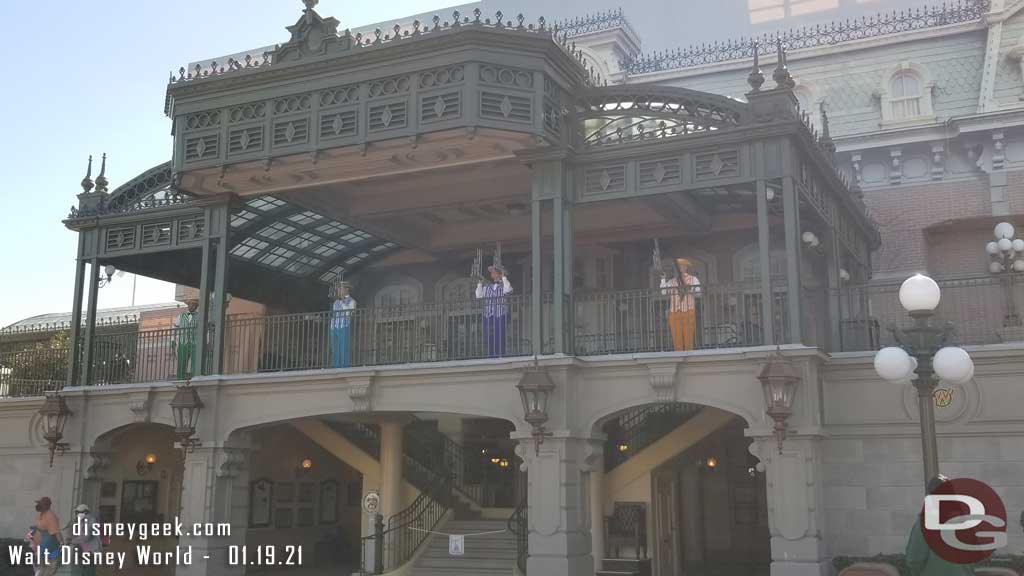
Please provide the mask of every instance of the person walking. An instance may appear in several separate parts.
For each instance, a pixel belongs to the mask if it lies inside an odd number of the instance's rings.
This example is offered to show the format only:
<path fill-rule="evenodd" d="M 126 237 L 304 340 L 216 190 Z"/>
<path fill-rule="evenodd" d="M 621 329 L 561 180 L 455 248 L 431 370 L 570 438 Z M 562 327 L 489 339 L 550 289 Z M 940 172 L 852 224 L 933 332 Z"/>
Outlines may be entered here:
<path fill-rule="evenodd" d="M 58 516 L 52 509 L 52 500 L 45 496 L 35 502 L 35 509 L 37 513 L 33 538 L 33 544 L 39 552 L 39 557 L 43 560 L 40 565 L 36 567 L 36 576 L 55 576 L 59 567 L 60 553 L 64 540 Z"/>
<path fill-rule="evenodd" d="M 70 541 L 72 545 L 77 547 L 80 553 L 91 554 L 101 551 L 101 538 L 93 533 L 94 527 L 98 523 L 87 504 L 82 503 L 75 508 L 76 518 L 71 527 L 71 536 Z M 77 567 L 75 574 L 82 576 L 96 576 L 96 564 L 85 564 Z"/>

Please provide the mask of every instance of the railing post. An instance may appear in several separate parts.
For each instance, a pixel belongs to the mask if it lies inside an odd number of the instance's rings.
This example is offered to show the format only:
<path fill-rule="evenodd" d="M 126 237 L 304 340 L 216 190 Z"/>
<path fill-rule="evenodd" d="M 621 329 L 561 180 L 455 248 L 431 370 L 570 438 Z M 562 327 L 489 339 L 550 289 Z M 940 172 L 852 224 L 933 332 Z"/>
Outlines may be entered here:
<path fill-rule="evenodd" d="M 384 524 L 383 515 L 378 513 L 374 518 L 374 569 L 373 574 L 382 574 L 384 570 L 384 564 L 383 560 L 384 550 Z"/>

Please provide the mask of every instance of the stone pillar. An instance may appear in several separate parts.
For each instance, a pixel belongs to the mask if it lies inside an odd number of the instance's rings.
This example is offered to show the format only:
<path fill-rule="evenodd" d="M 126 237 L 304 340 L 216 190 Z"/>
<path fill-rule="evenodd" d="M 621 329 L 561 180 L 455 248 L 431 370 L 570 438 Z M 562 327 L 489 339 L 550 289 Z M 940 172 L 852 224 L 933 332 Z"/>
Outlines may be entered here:
<path fill-rule="evenodd" d="M 180 516 L 186 534 L 198 523 L 216 534 L 221 524 L 230 531 L 228 535 L 188 535 L 180 537 L 178 543 L 181 553 L 191 552 L 191 562 L 178 565 L 175 572 L 176 576 L 224 576 L 245 574 L 245 566 L 229 566 L 229 547 L 244 545 L 249 516 L 249 478 L 247 467 L 247 449 L 221 446 L 196 448 L 185 456 Z"/>
<path fill-rule="evenodd" d="M 681 491 L 683 507 L 682 512 L 681 525 L 684 537 L 683 541 L 685 546 L 683 553 L 684 560 L 687 565 L 696 565 L 703 562 L 704 544 L 703 540 L 705 535 L 703 513 L 704 501 L 702 496 L 700 470 L 695 466 L 684 466 L 681 477 L 682 487 Z"/>
<path fill-rule="evenodd" d="M 604 491 L 604 467 L 602 461 L 591 467 L 589 475 L 589 497 L 591 541 L 591 554 L 594 560 L 595 572 L 602 570 L 602 561 L 604 557 L 605 543 Z"/>
<path fill-rule="evenodd" d="M 402 502 L 403 456 L 403 422 L 399 420 L 385 420 L 380 422 L 380 479 L 381 512 L 386 522 L 390 517 L 403 509 Z"/>
<path fill-rule="evenodd" d="M 819 436 L 794 436 L 786 439 L 780 455 L 775 438 L 757 438 L 749 449 L 765 466 L 772 559 L 771 576 L 828 576 L 831 572 L 824 531 L 825 527 L 822 468 L 823 439 Z"/>
<path fill-rule="evenodd" d="M 528 469 L 529 535 L 529 554 L 527 569 L 528 574 L 570 576 L 592 576 L 594 572 L 594 559 L 590 553 L 591 537 L 586 528 L 582 507 L 581 482 L 589 440 L 579 438 L 561 437 L 546 438 L 540 447 L 539 454 L 535 451 L 533 439 L 524 434 L 517 451 L 524 460 Z"/>

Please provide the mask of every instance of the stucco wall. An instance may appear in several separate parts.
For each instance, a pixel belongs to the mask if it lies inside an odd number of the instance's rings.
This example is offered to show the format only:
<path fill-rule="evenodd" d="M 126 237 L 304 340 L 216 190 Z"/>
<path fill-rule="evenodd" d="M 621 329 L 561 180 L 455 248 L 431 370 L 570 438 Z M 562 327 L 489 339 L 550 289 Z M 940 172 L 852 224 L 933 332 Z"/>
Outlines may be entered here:
<path fill-rule="evenodd" d="M 74 476 L 74 471 L 61 466 L 66 461 L 58 460 L 54 468 L 50 468 L 41 429 L 36 426 L 38 419 L 36 413 L 40 404 L 38 400 L 8 400 L 0 403 L 0 537 L 23 537 L 35 520 L 34 501 L 44 495 L 52 498 L 55 510 L 64 522 L 73 508 L 70 496 L 63 497 L 61 487 L 65 481 Z"/>

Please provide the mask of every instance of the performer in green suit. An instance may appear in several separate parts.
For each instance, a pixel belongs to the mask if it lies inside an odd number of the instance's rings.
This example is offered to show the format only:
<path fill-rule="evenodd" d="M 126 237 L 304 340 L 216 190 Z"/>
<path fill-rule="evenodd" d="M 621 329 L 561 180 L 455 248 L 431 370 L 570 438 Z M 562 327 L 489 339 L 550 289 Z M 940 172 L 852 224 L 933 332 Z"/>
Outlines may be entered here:
<path fill-rule="evenodd" d="M 187 310 L 181 313 L 175 321 L 174 326 L 177 330 L 175 345 L 175 351 L 177 363 L 176 376 L 178 380 L 188 380 L 194 375 L 199 375 L 197 369 L 196 329 L 198 322 L 198 300 L 194 299 L 186 300 Z"/>

